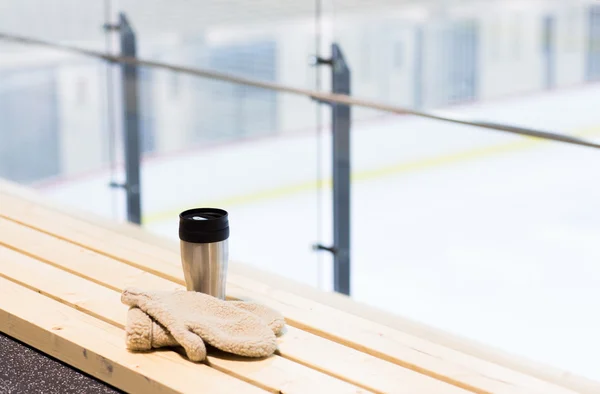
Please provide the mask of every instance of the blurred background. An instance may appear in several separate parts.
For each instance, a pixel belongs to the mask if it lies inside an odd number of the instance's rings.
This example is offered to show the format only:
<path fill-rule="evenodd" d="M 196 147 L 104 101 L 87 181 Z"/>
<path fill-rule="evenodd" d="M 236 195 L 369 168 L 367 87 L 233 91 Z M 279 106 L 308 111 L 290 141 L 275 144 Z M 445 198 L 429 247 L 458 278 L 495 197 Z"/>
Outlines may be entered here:
<path fill-rule="evenodd" d="M 598 150 L 495 131 L 352 106 L 351 113 L 350 295 L 356 300 L 599 380 L 598 366 L 600 319 L 600 154 Z M 334 42 L 342 51 L 349 70 L 352 97 L 422 111 L 538 129 L 597 141 L 600 131 L 600 2 L 589 0 L 436 0 L 420 1 L 360 0 L 274 1 L 108 0 L 88 2 L 73 0 L 0 0 L 0 33 L 118 55 L 123 53 L 118 29 L 112 28 L 125 16 L 134 34 L 139 59 L 207 70 L 304 89 L 332 92 L 331 67 L 314 65 L 314 56 L 329 59 Z M 311 98 L 144 65 L 137 67 L 136 116 L 141 138 L 141 225 L 151 231 L 177 240 L 178 212 L 201 205 L 227 209 L 231 216 L 230 259 L 333 292 L 333 255 L 313 248 L 315 244 L 333 245 L 332 159 L 332 108 Z M 125 190 L 112 185 L 125 182 L 125 80 L 122 65 L 63 50 L 0 40 L 0 177 L 28 185 L 51 198 L 120 221 L 128 220 Z"/>

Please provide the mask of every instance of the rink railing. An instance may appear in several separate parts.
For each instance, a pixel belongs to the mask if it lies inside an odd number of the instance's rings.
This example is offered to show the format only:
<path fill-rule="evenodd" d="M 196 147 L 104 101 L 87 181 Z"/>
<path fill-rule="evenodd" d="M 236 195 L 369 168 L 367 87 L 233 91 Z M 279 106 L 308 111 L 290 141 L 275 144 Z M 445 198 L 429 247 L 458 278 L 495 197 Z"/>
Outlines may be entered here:
<path fill-rule="evenodd" d="M 442 116 L 430 111 L 421 111 L 387 104 L 370 100 L 362 99 L 342 94 L 335 94 L 288 86 L 272 82 L 256 80 L 205 69 L 184 66 L 133 57 L 114 55 L 98 51 L 60 44 L 38 39 L 4 33 L 0 33 L 1 40 L 30 45 L 42 46 L 100 59 L 115 63 L 149 67 L 177 72 L 189 75 L 275 91 L 294 95 L 303 96 L 321 102 L 361 107 L 396 114 L 411 115 L 434 120 L 500 131 L 538 138 L 600 149 L 600 144 L 567 135 L 530 128 L 511 125 L 494 122 L 480 121 L 472 119 L 446 115 Z"/>

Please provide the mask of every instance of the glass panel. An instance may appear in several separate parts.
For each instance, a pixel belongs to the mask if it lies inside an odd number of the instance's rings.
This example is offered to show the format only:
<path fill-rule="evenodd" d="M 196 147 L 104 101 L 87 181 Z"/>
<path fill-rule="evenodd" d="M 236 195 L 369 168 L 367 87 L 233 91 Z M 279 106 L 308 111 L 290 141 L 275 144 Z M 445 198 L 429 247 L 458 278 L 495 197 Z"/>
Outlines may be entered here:
<path fill-rule="evenodd" d="M 600 379 L 592 358 L 600 348 L 593 345 L 600 321 L 588 312 L 600 307 L 600 270 L 594 261 L 600 253 L 595 206 L 597 191 L 592 170 L 600 165 L 600 152 L 591 149 L 535 140 L 515 135 L 408 116 L 397 116 L 353 107 L 352 140 L 352 281 L 353 299 L 591 378 Z M 491 8 L 481 13 L 474 2 L 461 7 L 448 3 L 405 7 L 390 12 L 378 11 L 359 16 L 338 8 L 332 16 L 333 41 L 340 43 L 352 73 L 353 96 L 464 118 L 524 126 L 595 139 L 600 138 L 600 116 L 591 105 L 600 99 L 600 88 L 585 83 L 586 46 L 558 46 L 568 35 L 565 18 L 584 21 L 584 6 L 575 14 L 571 7 L 558 8 L 528 5 Z M 512 28 L 522 32 L 518 50 L 511 47 L 514 40 Z"/>
<path fill-rule="evenodd" d="M 3 126 L 0 130 L 0 176 L 35 187 L 43 193 L 73 206 L 114 218 L 120 217 L 115 204 L 119 192 L 108 187 L 117 157 L 113 157 L 115 136 L 111 139 L 115 114 L 110 108 L 107 78 L 108 67 L 105 62 L 74 54 L 32 45 L 15 44 L 0 40 L 0 50 L 3 54 L 0 63 L 0 118 Z M 72 0 L 43 1 L 37 0 L 12 1 L 0 0 L 0 25 L 3 33 L 11 34 L 98 50 L 106 50 L 106 41 L 103 26 L 110 1 L 86 3 Z"/>
<path fill-rule="evenodd" d="M 144 221 L 146 227 L 173 238 L 177 238 L 177 215 L 181 210 L 196 206 L 214 205 L 230 210 L 232 217 L 231 259 L 257 266 L 317 286 L 320 275 L 316 260 L 321 256 L 312 250 L 312 244 L 319 242 L 316 192 L 317 176 L 316 103 L 309 99 L 246 86 L 201 78 L 160 70 L 143 69 L 141 113 L 144 141 L 143 191 Z M 138 53 L 141 58 L 212 70 L 247 78 L 313 89 L 315 85 L 315 69 L 309 65 L 309 58 L 315 51 L 314 3 L 269 7 L 262 3 L 228 5 L 217 3 L 195 5 L 189 2 L 177 1 L 169 3 L 125 0 L 119 3 L 119 10 L 125 12 L 139 39 Z"/>
<path fill-rule="evenodd" d="M 144 157 L 142 179 L 144 227 L 173 239 L 178 239 L 178 216 L 181 211 L 195 207 L 215 207 L 230 211 L 231 234 L 230 245 L 231 260 L 246 263 L 316 286 L 318 279 L 317 259 L 311 245 L 317 241 L 316 190 L 317 137 L 312 127 L 300 129 L 294 120 L 296 116 L 314 117 L 316 104 L 308 98 L 278 94 L 271 91 L 177 74 L 157 69 L 145 69 L 142 89 L 149 96 L 141 110 L 143 123 L 153 125 L 153 148 Z M 296 113 L 301 108 L 307 109 L 304 114 Z"/>

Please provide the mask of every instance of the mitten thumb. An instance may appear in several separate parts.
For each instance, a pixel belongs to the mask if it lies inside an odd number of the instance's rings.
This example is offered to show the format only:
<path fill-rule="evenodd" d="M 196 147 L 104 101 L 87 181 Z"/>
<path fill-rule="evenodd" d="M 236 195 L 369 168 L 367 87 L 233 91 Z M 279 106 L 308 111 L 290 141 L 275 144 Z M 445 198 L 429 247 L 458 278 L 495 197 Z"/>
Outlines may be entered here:
<path fill-rule="evenodd" d="M 136 351 L 147 351 L 156 348 L 178 346 L 178 343 L 167 330 L 140 309 L 136 307 L 130 307 L 127 316 L 127 324 L 125 329 L 126 335 L 126 346 L 129 350 Z"/>
<path fill-rule="evenodd" d="M 176 334 L 178 334 L 176 338 L 181 346 L 183 347 L 186 352 L 187 357 L 192 361 L 198 362 L 203 361 L 206 357 L 206 348 L 202 338 L 191 331 L 186 330 L 182 330 Z"/>
<path fill-rule="evenodd" d="M 201 361 L 205 359 L 206 355 L 206 348 L 202 339 L 190 331 L 185 323 L 185 318 L 187 310 L 186 306 L 193 300 L 194 294 L 185 291 L 169 292 L 144 292 L 135 288 L 127 288 L 122 292 L 121 299 L 122 303 L 133 307 L 137 307 L 165 328 L 176 342 L 184 348 L 189 359 L 193 361 Z M 140 344 L 136 344 L 137 348 L 144 347 L 148 347 L 147 341 L 152 339 L 152 333 L 146 334 Z M 167 338 L 169 343 L 172 338 Z M 134 339 L 131 335 L 129 339 Z"/>

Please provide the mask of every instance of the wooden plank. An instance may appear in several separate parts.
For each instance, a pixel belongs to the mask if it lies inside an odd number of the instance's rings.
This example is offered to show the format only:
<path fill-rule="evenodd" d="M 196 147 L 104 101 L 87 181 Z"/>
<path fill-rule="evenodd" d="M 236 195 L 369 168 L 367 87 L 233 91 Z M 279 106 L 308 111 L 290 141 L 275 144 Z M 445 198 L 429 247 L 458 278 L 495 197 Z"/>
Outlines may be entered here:
<path fill-rule="evenodd" d="M 124 331 L 0 277 L 0 331 L 5 333 L 126 392 L 146 394 L 179 393 L 197 393 L 200 388 L 204 391 L 226 394 L 231 393 L 266 393 L 263 390 L 213 369 L 205 365 L 186 362 L 174 352 L 165 352 L 150 354 L 134 354 L 127 351 L 123 345 Z"/>
<path fill-rule="evenodd" d="M 127 307 L 120 302 L 120 293 L 103 286 L 96 284 L 7 248 L 0 246 L 0 276 L 48 296 L 64 304 L 89 314 L 121 329 L 125 328 Z M 273 392 L 302 393 L 322 389 L 328 392 L 345 393 L 366 393 L 367 391 L 289 360 L 276 356 L 265 359 L 251 360 L 224 355 L 207 357 L 209 365 L 219 370 Z"/>
<path fill-rule="evenodd" d="M 247 287 L 236 286 L 231 277 L 228 286 L 228 294 L 241 298 L 252 298 L 283 312 L 289 324 L 301 329 L 335 341 L 360 351 L 459 387 L 476 392 L 491 392 L 498 393 L 514 391 L 548 393 L 568 393 L 572 391 L 451 349 L 332 308 L 306 300 L 301 297 L 274 289 L 262 284 L 253 284 Z M 97 250 L 140 268 L 148 267 L 150 271 L 181 284 L 184 284 L 181 269 L 174 270 L 175 266 L 172 262 L 146 256 L 150 246 L 146 245 L 145 254 L 135 257 L 135 248 L 124 248 L 128 238 L 114 233 L 102 234 L 104 243 L 99 243 L 94 236 L 95 229 L 93 225 L 67 217 L 42 207 L 1 196 L 0 214 L 79 244 Z M 240 282 L 248 281 L 243 278 L 235 278 Z M 166 251 L 156 256 L 165 256 Z M 279 303 L 278 299 L 286 300 Z M 11 209 L 5 209 L 9 204 Z"/>
<path fill-rule="evenodd" d="M 600 393 L 600 383 L 573 373 L 520 357 L 461 336 L 444 331 L 401 316 L 395 316 L 371 306 L 359 303 L 339 294 L 323 292 L 306 285 L 291 280 L 238 262 L 229 262 L 230 277 L 237 278 L 241 277 L 260 282 L 276 289 L 299 295 L 306 299 L 344 311 L 390 327 L 455 350 L 502 366 L 561 386 L 583 394 L 593 394 Z M 51 210 L 56 211 L 112 232 L 121 234 L 145 243 L 161 247 L 175 253 L 179 253 L 178 242 L 143 230 L 139 226 L 128 223 L 118 223 L 95 214 L 74 209 L 59 202 L 46 199 L 33 190 L 15 183 L 0 179 L 0 193 L 16 197 L 24 201 L 33 202 Z"/>
<path fill-rule="evenodd" d="M 57 300 L 62 300 L 95 316 L 114 324 L 122 324 L 125 320 L 125 306 L 120 304 L 118 294 L 108 289 L 120 289 L 126 276 L 136 277 L 139 281 L 133 285 L 146 289 L 147 276 L 134 274 L 120 275 L 119 266 L 136 269 L 94 253 L 88 253 L 85 260 L 78 259 L 73 266 L 73 250 L 78 250 L 77 246 L 4 219 L 0 219 L 0 242 L 17 250 L 0 247 L 0 275 L 4 275 L 25 285 L 35 283 L 34 287 L 47 293 L 50 287 Z M 299 330 L 293 327 L 288 327 L 288 333 L 279 339 L 280 354 L 286 358 L 350 382 L 358 386 L 377 392 L 412 392 L 417 386 L 422 393 L 460 393 L 464 391 L 455 387 L 352 349 Z M 53 267 L 67 267 L 68 271 L 85 278 L 93 274 L 97 283 L 70 280 L 67 273 L 56 272 L 51 275 L 47 271 Z M 28 254 L 52 265 L 45 268 L 32 265 L 31 258 L 20 253 L 26 249 Z M 165 282 L 165 286 L 173 286 L 173 283 L 161 278 L 155 278 L 154 284 L 161 280 Z M 210 362 L 219 368 L 224 361 L 218 359 Z M 43 280 L 47 277 L 53 277 L 52 281 Z M 178 289 L 184 286 L 176 285 Z"/>

